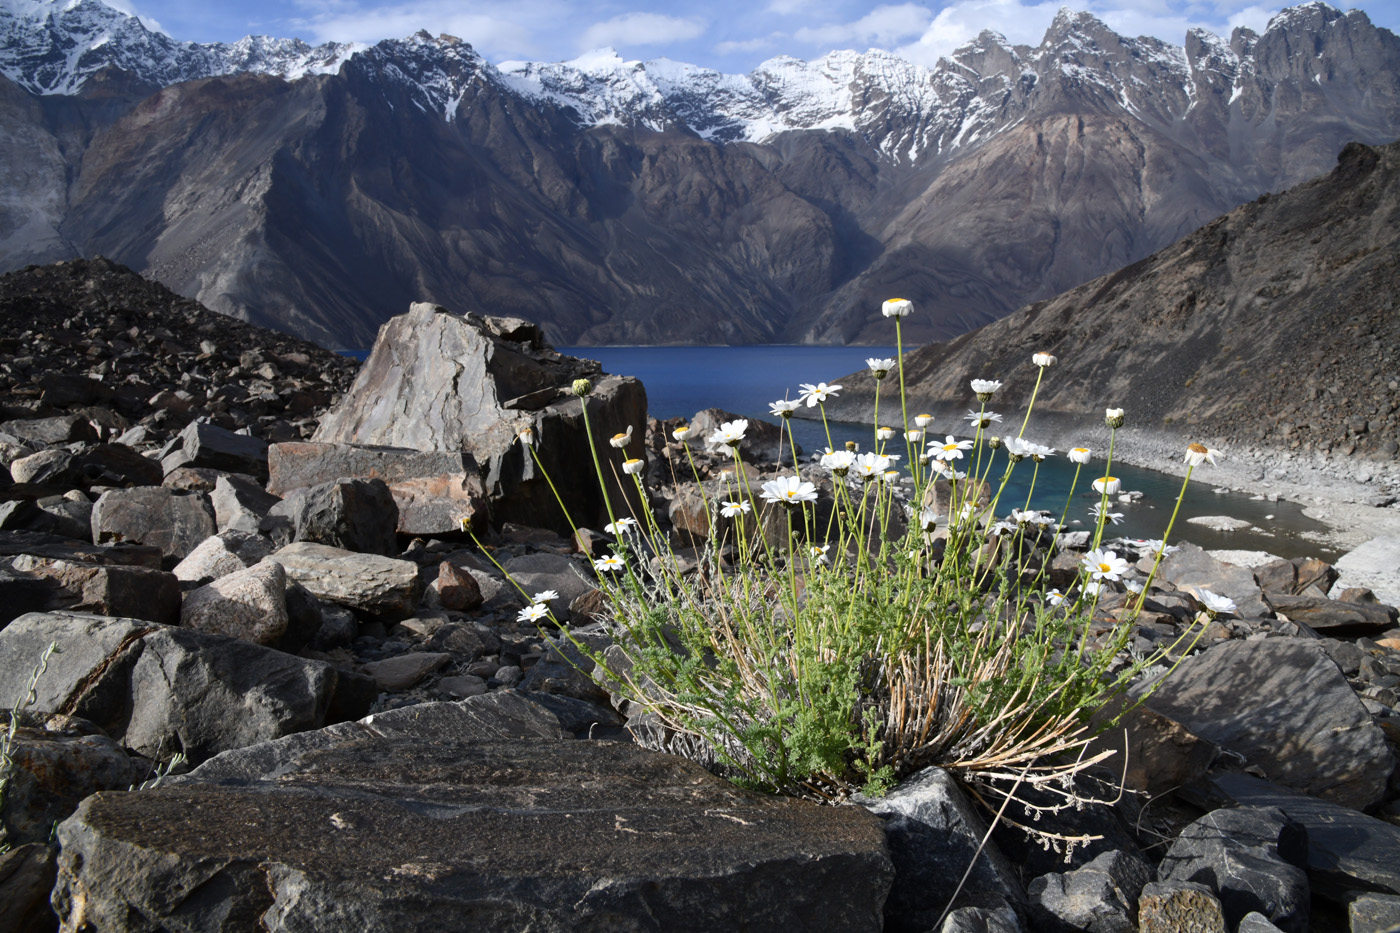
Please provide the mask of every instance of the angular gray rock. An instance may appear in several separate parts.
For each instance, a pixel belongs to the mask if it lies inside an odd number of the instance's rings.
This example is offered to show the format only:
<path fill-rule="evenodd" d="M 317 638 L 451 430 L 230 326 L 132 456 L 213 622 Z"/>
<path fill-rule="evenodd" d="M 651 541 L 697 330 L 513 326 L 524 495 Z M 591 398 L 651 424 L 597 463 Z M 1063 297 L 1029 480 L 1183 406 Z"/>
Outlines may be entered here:
<path fill-rule="evenodd" d="M 161 552 L 154 546 L 131 543 L 99 544 L 45 533 L 24 531 L 0 531 L 0 557 L 10 557 L 18 555 L 31 555 L 36 557 L 110 565 L 139 566 L 159 570 L 161 566 Z"/>
<path fill-rule="evenodd" d="M 279 497 L 268 492 L 251 480 L 234 474 L 218 476 L 210 496 L 219 531 L 224 532 L 232 530 L 255 534 L 259 531 L 261 520 L 278 501 Z"/>
<path fill-rule="evenodd" d="M 199 494 L 180 494 L 164 487 L 135 487 L 127 489 L 110 489 L 102 494 L 92 511 L 92 540 L 99 544 L 118 541 L 153 545 L 161 549 L 163 563 L 172 567 L 191 552 L 198 544 L 217 531 L 214 512 L 206 497 Z"/>
<path fill-rule="evenodd" d="M 600 375 L 596 364 L 564 357 L 544 347 L 538 328 L 521 320 L 455 314 L 430 303 L 415 303 L 408 312 L 384 324 L 350 391 L 324 416 L 312 440 L 325 443 L 382 445 L 428 451 L 467 451 L 481 467 L 492 520 L 568 531 L 568 525 L 534 458 L 516 439 L 521 432 L 530 428 L 538 458 L 564 496 L 574 523 L 596 527 L 606 522 L 601 489 L 589 478 L 594 450 L 602 461 L 615 507 L 628 514 L 624 501 L 639 507 L 632 482 L 615 481 L 606 464 L 620 463 L 622 453 L 608 445 L 608 437 L 631 429 L 639 446 L 646 428 L 646 392 L 636 379 Z M 590 378 L 593 392 L 583 403 L 568 392 L 577 378 Z M 594 439 L 591 450 L 582 415 L 586 403 Z"/>
<path fill-rule="evenodd" d="M 597 587 L 591 578 L 591 567 L 584 562 L 561 555 L 541 552 L 510 559 L 502 565 L 512 581 L 531 597 L 542 591 L 553 590 L 559 594 L 559 598 L 549 602 L 551 610 L 560 621 L 571 620 L 569 605 L 576 598 Z"/>
<path fill-rule="evenodd" d="M 319 599 L 358 610 L 390 622 L 399 621 L 412 615 L 422 588 L 417 565 L 411 562 L 376 555 L 362 554 L 319 544 L 301 542 L 287 545 L 272 555 L 271 559 L 283 565 L 290 578 L 300 583 Z"/>
<path fill-rule="evenodd" d="M 227 916 L 272 929 L 344 927 L 365 933 L 606 929 L 692 931 L 728 929 L 877 930 L 892 873 L 878 821 L 858 808 L 829 808 L 743 792 L 688 761 L 618 743 L 544 739 L 539 710 L 492 696 L 406 709 L 223 756 L 184 778 L 136 794 L 92 796 L 59 830 L 62 852 L 53 902 L 66 927 L 106 929 L 132 915 L 201 929 Z M 528 739 L 484 737 L 524 729 Z"/>
<path fill-rule="evenodd" d="M 291 521 L 294 541 L 323 544 L 356 552 L 392 556 L 401 552 L 396 539 L 397 507 L 387 485 L 380 479 L 359 480 L 346 478 L 291 492 L 268 511 L 268 518 L 282 516 Z"/>
<path fill-rule="evenodd" d="M 1311 596 L 1271 595 L 1266 598 L 1276 613 L 1285 616 L 1291 621 L 1307 625 L 1319 634 L 1331 638 L 1377 637 L 1395 625 L 1392 607 Z"/>
<path fill-rule="evenodd" d="M 181 751 L 196 764 L 220 752 L 324 725 L 338 682 L 336 670 L 323 662 L 304 659 L 236 639 L 132 620 L 67 613 L 30 613 L 15 620 L 0 633 L 0 706 L 18 705 L 30 673 L 51 641 L 60 645 L 38 683 L 33 710 L 69 714 L 88 719 L 129 748 L 153 760 L 164 760 Z"/>
<path fill-rule="evenodd" d="M 1139 894 L 1150 879 L 1149 867 L 1136 856 L 1116 851 L 1101 854 L 1085 865 L 1071 872 L 1043 875 L 1032 880 L 1027 890 L 1030 912 L 1036 919 L 1036 929 L 1048 933 L 1071 933 L 1082 930 L 1091 933 L 1133 933 L 1136 927 Z"/>
<path fill-rule="evenodd" d="M 1148 700 L 1148 705 L 1210 741 L 1244 756 L 1277 782 L 1347 806 L 1364 808 L 1381 800 L 1395 763 L 1383 734 L 1334 663 L 1317 643 L 1279 637 L 1252 641 L 1233 640 L 1219 644 L 1185 660 Z"/>
<path fill-rule="evenodd" d="M 969 907 L 952 910 L 939 929 L 939 933 L 1022 933 L 1023 928 L 1015 912 L 1008 907 L 996 910 Z"/>
<path fill-rule="evenodd" d="M 204 540 L 171 571 L 177 579 L 189 582 L 207 581 L 219 578 L 254 565 L 272 553 L 273 549 L 268 540 L 256 534 L 232 530 L 225 530 Z"/>
<path fill-rule="evenodd" d="M 78 718 L 54 714 L 20 711 L 11 752 L 12 764 L 0 814 L 0 847 L 49 842 L 54 824 L 68 817 L 85 797 L 102 790 L 125 790 L 149 777 L 149 764 L 131 758 L 119 743 L 102 734 L 96 726 Z M 9 730 L 12 710 L 0 710 L 0 728 Z"/>
<path fill-rule="evenodd" d="M 12 569 L 53 584 L 39 610 L 82 612 L 108 616 L 121 616 L 174 625 L 179 619 L 181 600 L 179 581 L 173 574 L 144 567 L 109 565 L 50 559 L 21 555 L 10 562 Z"/>
<path fill-rule="evenodd" d="M 414 686 L 429 674 L 442 668 L 452 660 L 452 655 L 438 652 L 410 652 L 405 654 L 365 664 L 362 669 L 364 673 L 373 678 L 380 690 L 394 692 L 406 690 Z"/>
<path fill-rule="evenodd" d="M 950 775 L 941 769 L 929 768 L 902 782 L 882 798 L 857 797 L 857 801 L 882 819 L 896 876 L 884 909 L 885 929 L 899 933 L 922 933 L 930 928 L 948 907 L 979 907 L 994 911 L 1023 904 L 1025 899 L 1013 867 L 990 840 L 976 860 L 976 864 L 955 902 L 953 893 L 987 832 L 985 822 Z"/>
<path fill-rule="evenodd" d="M 44 485 L 72 484 L 76 478 L 74 469 L 75 456 L 71 451 L 61 448 L 51 448 L 14 460 L 9 466 L 11 475 L 16 483 Z"/>
<path fill-rule="evenodd" d="M 1310 889 L 1305 868 L 1308 856 L 1308 835 L 1304 826 L 1276 807 L 1244 807 L 1215 810 L 1186 827 L 1172 844 L 1158 868 L 1158 881 L 1196 882 L 1208 886 L 1219 898 L 1226 921 L 1234 929 L 1248 913 L 1258 912 L 1286 933 L 1305 933 L 1309 929 Z"/>
<path fill-rule="evenodd" d="M 1307 870 L 1314 895 L 1340 902 L 1349 901 L 1352 891 L 1367 890 L 1400 896 L 1400 828 L 1356 810 L 1294 792 L 1246 774 L 1227 773 L 1213 776 L 1210 783 L 1223 801 L 1244 806 L 1278 808 L 1306 828 L 1308 841 Z"/>
<path fill-rule="evenodd" d="M 1158 570 L 1158 580 L 1173 584 L 1176 588 L 1197 592 L 1204 588 L 1233 600 L 1237 606 L 1237 615 L 1243 618 L 1263 618 L 1271 615 L 1269 607 L 1262 597 L 1262 593 L 1253 573 L 1249 569 L 1217 560 L 1201 548 L 1184 541 L 1175 553 L 1168 555 L 1162 562 Z"/>
<path fill-rule="evenodd" d="M 437 535 L 459 532 L 461 519 L 484 520 L 486 495 L 479 468 L 472 455 L 463 451 L 421 450 L 376 446 L 298 442 L 275 444 L 269 448 L 269 490 L 279 496 L 344 477 L 381 479 L 388 485 L 398 509 L 398 533 L 408 535 Z"/>
<path fill-rule="evenodd" d="M 1391 933 L 1400 928 L 1400 896 L 1368 893 L 1358 897 L 1348 905 L 1348 920 L 1351 933 Z"/>
<path fill-rule="evenodd" d="M 166 473 L 184 466 L 209 468 L 252 475 L 260 480 L 267 478 L 267 441 L 247 434 L 242 434 L 205 422 L 191 422 L 172 443 L 170 451 L 163 456 L 161 463 Z"/>
<path fill-rule="evenodd" d="M 287 576 L 281 564 L 270 559 L 225 575 L 186 595 L 180 615 L 181 626 L 195 630 L 240 639 L 262 645 L 273 645 L 286 634 L 289 620 L 286 596 Z"/>
<path fill-rule="evenodd" d="M 49 896 L 57 876 L 56 847 L 32 842 L 0 853 L 0 903 L 6 907 L 0 914 L 0 933 L 51 933 L 55 928 L 55 918 L 49 902 Z"/>

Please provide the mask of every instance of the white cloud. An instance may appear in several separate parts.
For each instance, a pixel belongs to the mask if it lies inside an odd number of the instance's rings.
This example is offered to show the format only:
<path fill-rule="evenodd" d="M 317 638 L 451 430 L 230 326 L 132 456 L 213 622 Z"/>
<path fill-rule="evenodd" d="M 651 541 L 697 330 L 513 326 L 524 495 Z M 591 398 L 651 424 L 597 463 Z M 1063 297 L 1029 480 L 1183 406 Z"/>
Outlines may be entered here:
<path fill-rule="evenodd" d="M 606 21 L 595 23 L 584 30 L 578 42 L 579 49 L 592 49 L 607 46 L 622 48 L 633 46 L 652 46 L 695 39 L 706 31 L 706 24 L 701 20 L 679 18 L 655 13 L 633 12 L 620 15 Z"/>
<path fill-rule="evenodd" d="M 913 2 L 897 5 L 882 5 L 876 7 L 864 16 L 851 22 L 799 28 L 792 35 L 796 42 L 808 44 L 821 44 L 839 47 L 876 46 L 891 47 L 924 31 L 929 21 L 929 10 Z"/>
<path fill-rule="evenodd" d="M 776 33 L 768 36 L 742 40 L 728 40 L 717 43 L 714 48 L 719 55 L 727 55 L 739 52 L 755 52 L 780 46 L 787 39 L 786 34 Z"/>

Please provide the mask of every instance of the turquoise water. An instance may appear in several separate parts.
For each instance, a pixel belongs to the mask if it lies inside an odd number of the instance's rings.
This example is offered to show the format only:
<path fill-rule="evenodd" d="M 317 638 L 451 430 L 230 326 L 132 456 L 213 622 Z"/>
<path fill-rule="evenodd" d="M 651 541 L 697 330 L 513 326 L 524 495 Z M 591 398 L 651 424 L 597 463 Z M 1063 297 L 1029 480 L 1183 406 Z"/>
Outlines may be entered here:
<path fill-rule="evenodd" d="M 690 417 L 703 408 L 719 407 L 751 419 L 779 422 L 767 412 L 770 401 L 798 397 L 798 384 L 837 380 L 841 375 L 865 368 L 867 357 L 895 357 L 894 347 L 754 346 L 750 347 L 594 347 L 560 348 L 563 353 L 598 360 L 607 372 L 638 377 L 646 388 L 652 418 Z M 1203 547 L 1266 551 L 1286 557 L 1311 555 L 1334 559 L 1338 554 L 1301 536 L 1302 532 L 1322 530 L 1322 525 L 1304 516 L 1296 503 L 1260 501 L 1239 493 L 1216 494 L 1204 467 L 1189 487 L 1171 537 L 1174 542 L 1184 538 Z M 1122 513 L 1123 521 L 1110 532 L 1133 538 L 1161 538 L 1182 485 L 1180 477 L 1117 463 L 1111 471 L 1122 480 L 1124 491 L 1140 491 L 1144 496 L 1134 503 L 1111 503 L 1110 511 Z M 1016 466 L 1001 500 L 1003 511 L 1024 506 L 1029 494 L 1031 507 L 1064 513 L 1075 470 L 1062 453 L 1042 463 L 1032 489 L 1033 464 L 1027 460 Z M 1072 528 L 1090 527 L 1089 510 L 1100 498 L 1089 485 L 1103 470 L 1102 459 L 1084 466 L 1066 516 Z M 1185 523 L 1189 517 L 1220 514 L 1247 520 L 1263 531 L 1218 532 Z M 821 422 L 795 419 L 790 422 L 797 444 L 809 454 L 828 445 Z M 870 425 L 835 422 L 830 424 L 831 442 L 838 446 L 852 439 L 865 451 L 875 444 Z M 1000 458 L 991 464 L 987 477 L 995 489 L 1006 467 Z M 940 440 L 949 430 L 945 419 L 935 424 Z M 886 449 L 903 453 L 903 440 Z"/>

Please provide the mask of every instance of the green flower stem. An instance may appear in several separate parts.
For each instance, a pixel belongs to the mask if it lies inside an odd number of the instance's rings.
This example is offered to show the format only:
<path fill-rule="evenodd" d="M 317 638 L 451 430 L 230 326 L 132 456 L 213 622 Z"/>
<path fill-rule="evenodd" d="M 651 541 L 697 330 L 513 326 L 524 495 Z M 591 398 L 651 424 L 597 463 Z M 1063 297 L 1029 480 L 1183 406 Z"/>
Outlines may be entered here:
<path fill-rule="evenodd" d="M 579 526 L 572 518 L 548 472 L 532 444 L 526 442 L 525 445 L 540 472 L 545 478 L 570 528 L 576 532 Z"/>
<path fill-rule="evenodd" d="M 1029 417 L 1037 396 L 1045 368 L 1041 366 L 1037 366 L 1038 373 L 1036 382 L 1027 409 L 1023 423 L 1017 437 L 1019 438 L 1023 437 L 1025 429 L 1028 423 Z"/>
<path fill-rule="evenodd" d="M 1170 519 L 1161 539 L 1162 543 L 1156 554 L 1154 561 L 1132 614 L 1132 619 L 1136 617 L 1141 611 L 1156 573 L 1164 557 L 1170 534 L 1178 514 L 1195 465 L 1189 464 Z"/>
<path fill-rule="evenodd" d="M 1100 512 L 1094 539 L 1091 549 L 1097 549 L 1100 545 L 1107 520 L 1108 500 L 1107 483 L 1101 493 Z M 1117 429 L 1111 427 L 1110 444 L 1104 471 L 1105 477 L 1110 476 Z"/>
<path fill-rule="evenodd" d="M 873 414 L 873 426 L 875 441 L 875 449 L 879 449 L 879 407 L 881 391 L 883 380 L 875 377 L 874 407 Z"/>
<path fill-rule="evenodd" d="M 608 493 L 607 483 L 604 476 L 591 429 L 591 425 L 587 410 L 587 396 L 580 396 L 581 411 L 591 454 L 603 499 L 610 523 L 616 527 L 617 521 Z"/>

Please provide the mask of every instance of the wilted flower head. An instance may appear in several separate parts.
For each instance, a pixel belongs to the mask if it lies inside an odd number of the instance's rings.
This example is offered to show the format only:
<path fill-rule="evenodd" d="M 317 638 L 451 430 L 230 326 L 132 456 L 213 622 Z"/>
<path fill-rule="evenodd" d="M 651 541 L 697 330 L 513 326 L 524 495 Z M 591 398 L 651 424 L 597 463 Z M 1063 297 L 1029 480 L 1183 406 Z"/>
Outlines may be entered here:
<path fill-rule="evenodd" d="M 793 411 L 799 408 L 801 404 L 801 400 L 789 400 L 783 399 L 770 403 L 770 413 L 775 416 L 779 416 L 785 419 L 790 418 Z"/>
<path fill-rule="evenodd" d="M 1032 357 L 1034 365 L 1044 368 L 1052 365 L 1057 362 L 1057 357 L 1045 352 L 1035 352 Z"/>
<path fill-rule="evenodd" d="M 776 502 L 791 507 L 797 506 L 806 501 L 815 501 L 817 497 L 815 487 L 812 483 L 804 481 L 798 476 L 784 476 L 763 484 L 761 498 L 767 501 Z"/>
<path fill-rule="evenodd" d="M 1193 442 L 1187 446 L 1184 462 L 1194 467 L 1206 462 L 1216 465 L 1216 456 L 1223 456 L 1221 451 L 1209 448 L 1204 445 Z"/>
<path fill-rule="evenodd" d="M 625 460 L 622 464 L 623 474 L 634 475 L 641 473 L 645 467 L 645 461 L 637 458 L 632 458 Z"/>
<path fill-rule="evenodd" d="M 816 384 L 800 384 L 801 394 L 800 398 L 805 400 L 807 407 L 814 407 L 837 395 L 842 386 L 838 384 L 830 385 L 823 382 Z"/>
<path fill-rule="evenodd" d="M 1237 611 L 1236 603 L 1227 597 L 1219 595 L 1207 589 L 1200 589 L 1198 598 L 1212 618 L 1220 614 L 1230 614 Z"/>
<path fill-rule="evenodd" d="M 876 430 L 876 435 L 878 440 L 889 440 L 893 438 L 895 434 L 895 429 L 887 426 L 878 426 Z"/>
<path fill-rule="evenodd" d="M 911 313 L 913 309 L 912 302 L 906 299 L 898 298 L 894 298 L 883 301 L 881 311 L 882 315 L 887 318 L 894 317 L 901 317 L 906 316 Z"/>
<path fill-rule="evenodd" d="M 916 426 L 920 428 L 926 428 L 934 419 L 932 415 L 926 413 L 922 413 L 915 416 L 913 420 Z"/>
<path fill-rule="evenodd" d="M 620 534 L 639 524 L 635 518 L 625 517 L 609 523 L 604 528 L 605 532 L 609 534 L 616 535 Z"/>
<path fill-rule="evenodd" d="M 731 452 L 739 446 L 743 439 L 749 423 L 745 418 L 729 422 L 723 422 L 719 428 L 709 436 L 708 443 L 715 445 L 726 445 L 731 448 Z"/>
<path fill-rule="evenodd" d="M 592 389 L 592 384 L 587 378 L 580 378 L 574 380 L 571 387 L 572 394 L 579 397 L 585 397 L 591 393 Z"/>
<path fill-rule="evenodd" d="M 846 451 L 854 453 L 859 449 L 858 443 L 849 439 L 848 441 L 844 442 L 844 448 Z"/>
<path fill-rule="evenodd" d="M 988 446 L 993 450 L 1000 449 L 1004 444 L 1003 439 L 999 436 L 989 436 L 987 440 Z"/>
<path fill-rule="evenodd" d="M 687 425 L 674 429 L 672 432 L 672 437 L 678 441 L 683 441 L 691 434 L 692 428 Z"/>
<path fill-rule="evenodd" d="M 536 622 L 548 614 L 548 606 L 541 604 L 535 603 L 520 610 L 517 616 L 517 621 L 532 622 Z"/>
<path fill-rule="evenodd" d="M 905 439 L 911 443 L 919 443 L 922 439 L 925 433 L 921 430 L 916 428 L 917 429 L 911 429 L 905 432 Z"/>
<path fill-rule="evenodd" d="M 619 449 L 625 448 L 630 441 L 633 433 L 633 426 L 629 424 L 625 432 L 619 433 L 612 436 L 609 441 L 610 445 Z"/>
<path fill-rule="evenodd" d="M 1117 495 L 1121 490 L 1121 482 L 1119 478 L 1111 476 L 1105 476 L 1093 481 L 1092 488 L 1097 492 L 1107 495 Z"/>
<path fill-rule="evenodd" d="M 726 518 L 735 518 L 750 511 L 751 507 L 749 501 L 722 501 L 721 515 Z"/>
<path fill-rule="evenodd" d="M 984 402 L 989 401 L 993 394 L 1001 388 L 1002 382 L 995 380 L 973 379 L 970 384 L 979 401 Z"/>
<path fill-rule="evenodd" d="M 1129 571 L 1129 565 L 1126 560 L 1118 556 L 1114 550 L 1096 549 L 1088 553 L 1083 560 L 1084 567 L 1090 572 L 1092 579 L 1097 580 L 1105 579 L 1116 581 Z"/>
<path fill-rule="evenodd" d="M 524 445 L 532 445 L 534 442 L 534 433 L 532 427 L 526 426 L 517 432 L 517 440 Z"/>
<path fill-rule="evenodd" d="M 1107 408 L 1105 412 L 1105 422 L 1111 429 L 1117 429 L 1123 425 L 1125 418 L 1124 409 L 1120 408 Z"/>
<path fill-rule="evenodd" d="M 1081 447 L 1075 447 L 1068 450 L 1068 458 L 1073 462 L 1077 464 L 1085 464 L 1089 463 L 1091 456 L 1091 452 L 1089 448 Z"/>
<path fill-rule="evenodd" d="M 889 371 L 895 368 L 897 364 L 894 359 L 886 358 L 868 358 L 866 361 L 868 367 L 877 381 L 882 379 L 887 375 Z"/>
<path fill-rule="evenodd" d="M 1001 414 L 993 412 L 978 412 L 969 410 L 965 418 L 975 428 L 983 429 L 996 422 L 1000 422 L 1004 419 Z"/>

